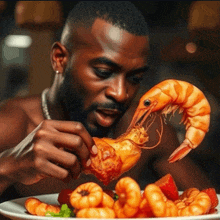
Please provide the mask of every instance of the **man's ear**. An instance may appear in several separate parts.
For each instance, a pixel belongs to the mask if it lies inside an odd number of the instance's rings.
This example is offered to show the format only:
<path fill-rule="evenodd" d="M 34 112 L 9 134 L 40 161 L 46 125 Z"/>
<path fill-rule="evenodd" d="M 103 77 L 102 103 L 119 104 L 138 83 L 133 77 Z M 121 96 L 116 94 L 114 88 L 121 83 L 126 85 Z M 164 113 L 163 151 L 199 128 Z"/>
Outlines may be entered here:
<path fill-rule="evenodd" d="M 63 73 L 66 67 L 69 56 L 69 54 L 66 48 L 59 42 L 55 42 L 52 47 L 51 52 L 51 60 L 52 66 L 55 72 L 56 71 L 60 71 L 58 72 Z"/>

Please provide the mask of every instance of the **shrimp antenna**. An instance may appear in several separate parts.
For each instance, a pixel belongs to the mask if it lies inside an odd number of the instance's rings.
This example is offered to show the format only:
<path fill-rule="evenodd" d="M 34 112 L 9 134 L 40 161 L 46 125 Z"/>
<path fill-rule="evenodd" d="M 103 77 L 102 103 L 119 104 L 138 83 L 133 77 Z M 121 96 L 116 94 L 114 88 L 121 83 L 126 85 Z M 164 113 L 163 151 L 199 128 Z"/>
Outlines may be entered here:
<path fill-rule="evenodd" d="M 154 145 L 150 147 L 144 146 L 146 147 L 142 146 L 139 148 L 146 149 L 152 149 L 158 146 L 161 142 L 163 131 L 163 120 L 161 116 L 159 117 L 160 119 L 161 126 L 161 130 L 160 132 L 157 128 L 156 130 L 159 136 L 159 138 L 158 142 Z M 154 121 L 156 117 L 155 115 L 154 119 Z"/>
<path fill-rule="evenodd" d="M 149 120 L 147 125 L 146 126 L 145 130 L 148 131 L 151 126 L 155 120 L 156 118 L 156 114 L 150 114 L 151 120 Z"/>

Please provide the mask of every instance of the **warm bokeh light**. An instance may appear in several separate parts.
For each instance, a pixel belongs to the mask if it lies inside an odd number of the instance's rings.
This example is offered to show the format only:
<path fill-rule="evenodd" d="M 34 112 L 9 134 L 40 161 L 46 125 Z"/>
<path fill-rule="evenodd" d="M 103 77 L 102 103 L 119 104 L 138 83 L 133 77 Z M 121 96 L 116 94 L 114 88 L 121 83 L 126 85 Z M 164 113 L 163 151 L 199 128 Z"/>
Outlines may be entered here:
<path fill-rule="evenodd" d="M 220 24 L 220 16 L 219 11 L 220 5 L 220 1 L 196 1 L 192 3 L 189 13 L 188 29 L 190 30 L 201 29 L 212 29 L 219 28 Z"/>
<path fill-rule="evenodd" d="M 20 27 L 29 29 L 33 29 L 35 30 L 38 26 L 38 28 L 43 29 L 52 30 L 60 28 L 63 23 L 63 14 L 62 10 L 61 3 L 60 1 L 17 1 L 15 9 L 15 16 L 16 24 Z"/>
<path fill-rule="evenodd" d="M 187 52 L 190 53 L 195 53 L 197 49 L 197 45 L 195 43 L 191 42 L 189 43 L 187 43 L 185 47 Z"/>

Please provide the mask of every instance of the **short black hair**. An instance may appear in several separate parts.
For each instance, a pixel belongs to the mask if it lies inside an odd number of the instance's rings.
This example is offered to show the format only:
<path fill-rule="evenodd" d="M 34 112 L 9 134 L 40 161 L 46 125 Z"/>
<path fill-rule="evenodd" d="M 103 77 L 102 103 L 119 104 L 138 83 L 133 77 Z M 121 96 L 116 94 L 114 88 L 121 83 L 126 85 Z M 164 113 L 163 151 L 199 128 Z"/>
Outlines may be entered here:
<path fill-rule="evenodd" d="M 91 27 L 95 20 L 98 18 L 102 19 L 113 25 L 118 27 L 128 32 L 137 36 L 148 36 L 149 34 L 148 26 L 142 13 L 136 8 L 134 4 L 128 1 L 81 1 L 75 5 L 75 6 L 70 12 L 66 20 L 64 28 L 71 28 L 74 32 L 74 29 L 80 26 L 83 26 L 87 28 Z M 64 35 L 61 39 L 68 50 L 70 51 L 72 46 L 71 37 L 68 33 L 68 35 Z"/>
<path fill-rule="evenodd" d="M 84 24 L 88 27 L 92 25 L 95 19 L 99 18 L 103 19 L 108 22 L 135 35 L 141 36 L 149 34 L 148 27 L 144 17 L 138 9 L 134 5 L 134 4 L 128 1 L 82 1 L 77 4 L 70 12 L 67 18 L 67 23 L 77 24 L 78 23 Z"/>

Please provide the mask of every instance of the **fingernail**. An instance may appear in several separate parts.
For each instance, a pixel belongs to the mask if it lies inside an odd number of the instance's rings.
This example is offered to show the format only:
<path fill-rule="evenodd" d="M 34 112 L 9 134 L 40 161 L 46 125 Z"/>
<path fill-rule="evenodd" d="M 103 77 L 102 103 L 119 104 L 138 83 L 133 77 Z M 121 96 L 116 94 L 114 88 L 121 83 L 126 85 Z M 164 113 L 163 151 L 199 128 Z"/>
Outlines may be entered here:
<path fill-rule="evenodd" d="M 97 154 L 98 153 L 98 149 L 97 149 L 96 145 L 93 145 L 91 149 L 91 150 L 93 154 Z"/>
<path fill-rule="evenodd" d="M 86 165 L 88 168 L 91 164 L 91 159 L 88 159 L 86 163 Z"/>

